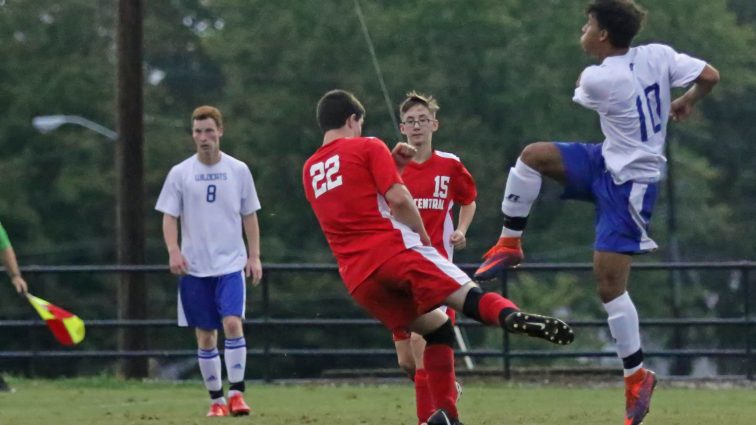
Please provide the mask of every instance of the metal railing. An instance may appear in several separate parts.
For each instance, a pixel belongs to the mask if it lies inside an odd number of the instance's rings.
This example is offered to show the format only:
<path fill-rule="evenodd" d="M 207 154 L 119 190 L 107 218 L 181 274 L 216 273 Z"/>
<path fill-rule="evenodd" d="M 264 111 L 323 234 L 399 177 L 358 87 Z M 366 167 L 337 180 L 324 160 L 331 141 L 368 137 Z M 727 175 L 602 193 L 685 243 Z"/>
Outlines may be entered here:
<path fill-rule="evenodd" d="M 679 359 L 701 357 L 728 358 L 741 358 L 746 360 L 746 379 L 754 380 L 756 360 L 753 337 L 756 324 L 751 305 L 752 292 L 750 280 L 751 273 L 756 267 L 756 262 L 742 261 L 738 262 L 658 263 L 640 263 L 633 265 L 633 270 L 722 270 L 739 272 L 742 285 L 742 317 L 701 319 L 681 318 L 654 318 L 641 320 L 641 327 L 668 327 L 677 328 L 689 326 L 742 327 L 745 344 L 743 349 L 682 349 L 644 350 L 644 356 Z M 313 273 L 337 273 L 337 267 L 332 264 L 266 264 L 264 268 L 267 276 L 262 282 L 260 317 L 245 320 L 245 324 L 260 328 L 262 339 L 276 329 L 298 327 L 311 328 L 337 326 L 349 327 L 381 326 L 374 319 L 298 318 L 271 318 L 271 299 L 269 283 L 272 274 L 280 272 Z M 119 358 L 150 357 L 154 358 L 191 357 L 196 355 L 195 349 L 126 351 L 112 350 L 62 350 L 0 351 L 0 359 L 74 358 Z M 272 348 L 270 338 L 266 338 L 261 349 L 248 349 L 248 356 L 263 359 L 263 380 L 270 381 L 274 379 L 267 372 L 274 357 L 327 357 L 334 356 L 375 357 L 392 357 L 396 355 L 394 349 L 356 348 L 340 349 L 318 348 Z M 508 379 L 511 375 L 513 358 L 582 358 L 615 357 L 614 351 L 512 350 L 507 332 L 503 332 L 502 346 L 498 349 L 469 349 L 463 355 L 480 358 L 501 358 L 503 375 Z M 125 273 L 168 273 L 167 266 L 157 265 L 123 266 L 117 265 L 84 265 L 80 266 L 29 266 L 22 269 L 26 275 L 81 273 L 114 274 Z M 506 297 L 510 288 L 511 274 L 523 272 L 539 272 L 590 271 L 592 267 L 590 263 L 545 264 L 524 264 L 519 268 L 502 273 L 499 277 L 500 290 Z M 176 325 L 175 319 L 149 319 L 137 320 L 117 319 L 86 320 L 88 328 L 171 327 Z M 35 320 L 0 320 L 0 329 L 16 327 L 24 328 L 45 326 L 43 321 Z M 606 326 L 606 320 L 573 320 L 569 323 L 576 328 Z M 457 322 L 464 327 L 481 326 L 476 322 L 464 319 Z M 474 270 L 478 264 L 460 264 L 461 268 L 467 271 Z"/>

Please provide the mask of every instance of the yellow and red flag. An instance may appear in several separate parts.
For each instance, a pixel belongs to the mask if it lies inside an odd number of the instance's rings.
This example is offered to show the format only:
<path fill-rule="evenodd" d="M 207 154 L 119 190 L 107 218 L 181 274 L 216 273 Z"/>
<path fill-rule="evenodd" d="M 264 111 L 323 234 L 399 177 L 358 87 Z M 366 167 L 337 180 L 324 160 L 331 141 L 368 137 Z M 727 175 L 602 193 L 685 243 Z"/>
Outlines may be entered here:
<path fill-rule="evenodd" d="M 85 329 L 84 322 L 77 316 L 59 307 L 54 305 L 43 299 L 39 298 L 27 293 L 27 298 L 43 320 L 45 320 L 48 326 L 57 340 L 64 345 L 74 345 L 79 343 L 84 339 L 85 333 Z"/>

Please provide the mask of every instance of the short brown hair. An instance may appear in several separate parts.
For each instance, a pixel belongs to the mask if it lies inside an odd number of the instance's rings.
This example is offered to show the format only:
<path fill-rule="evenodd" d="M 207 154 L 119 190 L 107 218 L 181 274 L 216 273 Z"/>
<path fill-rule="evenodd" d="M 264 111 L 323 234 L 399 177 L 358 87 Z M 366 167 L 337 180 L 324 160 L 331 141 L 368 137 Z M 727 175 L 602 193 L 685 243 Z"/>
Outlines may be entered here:
<path fill-rule="evenodd" d="M 642 8 L 631 0 L 596 0 L 586 8 L 586 14 L 594 16 L 600 28 L 607 31 L 610 43 L 616 48 L 628 48 L 636 34 L 640 31 L 641 25 L 646 13 Z"/>
<path fill-rule="evenodd" d="M 354 115 L 359 119 L 365 116 L 365 109 L 355 95 L 345 90 L 335 89 L 324 94 L 318 102 L 316 112 L 316 118 L 320 128 L 323 133 L 333 129 L 338 129 L 344 126 L 347 120 L 350 116 Z"/>
<path fill-rule="evenodd" d="M 218 128 L 223 128 L 223 124 L 222 115 L 219 109 L 215 107 L 207 105 L 197 107 L 192 114 L 192 121 L 199 120 L 203 120 L 209 118 L 213 119 L 216 124 Z"/>
<path fill-rule="evenodd" d="M 414 90 L 406 94 L 405 100 L 400 104 L 399 108 L 400 116 L 407 112 L 408 110 L 417 105 L 421 105 L 429 109 L 429 110 L 434 117 L 440 108 L 439 104 L 433 96 L 422 94 Z"/>

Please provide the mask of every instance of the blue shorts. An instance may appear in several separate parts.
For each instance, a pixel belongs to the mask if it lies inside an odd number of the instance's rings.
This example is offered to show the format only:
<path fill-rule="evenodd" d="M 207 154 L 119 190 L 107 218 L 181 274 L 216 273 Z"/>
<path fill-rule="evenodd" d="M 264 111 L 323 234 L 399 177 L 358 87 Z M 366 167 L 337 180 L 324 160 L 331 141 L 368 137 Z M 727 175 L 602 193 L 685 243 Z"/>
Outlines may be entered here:
<path fill-rule="evenodd" d="M 617 186 L 606 167 L 601 151 L 601 144 L 578 143 L 555 143 L 561 153 L 566 172 L 566 181 L 562 198 L 589 201 L 596 205 L 596 216 L 595 223 L 596 237 L 594 247 L 596 251 L 614 252 L 628 254 L 640 254 L 655 250 L 658 246 L 648 235 L 649 223 L 657 195 L 657 183 L 644 183 L 629 181 Z"/>
<path fill-rule="evenodd" d="M 179 326 L 189 326 L 207 330 L 222 329 L 222 318 L 228 316 L 236 316 L 244 318 L 246 299 L 246 291 L 244 273 L 240 271 L 220 276 L 206 277 L 197 277 L 189 275 L 182 276 L 179 280 L 178 319 Z"/>

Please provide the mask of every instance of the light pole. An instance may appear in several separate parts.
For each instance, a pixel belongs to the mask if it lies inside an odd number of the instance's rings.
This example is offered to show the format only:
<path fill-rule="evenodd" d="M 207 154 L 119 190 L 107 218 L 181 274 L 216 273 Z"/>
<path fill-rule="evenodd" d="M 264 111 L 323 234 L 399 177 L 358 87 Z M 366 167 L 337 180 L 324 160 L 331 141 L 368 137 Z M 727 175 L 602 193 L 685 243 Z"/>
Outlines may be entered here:
<path fill-rule="evenodd" d="M 65 124 L 69 124 L 78 125 L 84 127 L 100 134 L 112 141 L 116 141 L 118 137 L 116 132 L 85 118 L 74 115 L 46 115 L 42 116 L 37 116 L 32 119 L 32 124 L 40 133 L 48 133 L 55 130 Z"/>

